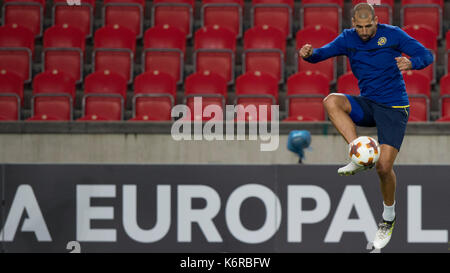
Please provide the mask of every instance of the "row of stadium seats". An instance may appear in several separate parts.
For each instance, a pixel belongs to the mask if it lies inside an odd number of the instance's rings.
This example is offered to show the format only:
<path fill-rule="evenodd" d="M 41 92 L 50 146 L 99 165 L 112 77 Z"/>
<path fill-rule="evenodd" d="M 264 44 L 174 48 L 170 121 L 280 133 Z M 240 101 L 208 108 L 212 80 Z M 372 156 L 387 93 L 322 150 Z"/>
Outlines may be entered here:
<path fill-rule="evenodd" d="M 94 37 L 94 47 L 92 61 L 92 71 L 110 70 L 123 76 L 129 84 L 132 83 L 136 58 L 141 58 L 142 71 L 150 71 L 157 70 L 170 74 L 180 85 L 183 81 L 184 63 L 186 59 L 186 44 L 185 35 L 176 28 L 166 25 L 153 27 L 145 31 L 142 56 L 136 56 L 136 40 L 131 30 L 115 25 L 108 25 L 97 30 Z M 42 65 L 44 71 L 59 70 L 72 77 L 79 83 L 83 80 L 84 64 L 86 60 L 85 39 L 78 29 L 65 25 L 55 25 L 45 30 L 43 42 Z M 272 74 L 282 85 L 285 81 L 286 41 L 278 29 L 264 25 L 253 27 L 245 32 L 242 59 L 242 72 L 253 71 L 260 71 Z M 195 71 L 209 70 L 222 76 L 230 84 L 234 83 L 236 60 L 236 39 L 234 34 L 227 29 L 215 26 L 202 28 L 195 32 L 193 62 Z M 26 83 L 31 81 L 34 50 L 34 38 L 30 31 L 14 24 L 0 27 L 0 68 L 20 75 Z M 332 41 L 338 34 L 326 26 L 316 25 L 299 30 L 296 35 L 296 49 L 309 42 L 313 47 L 318 48 Z M 297 57 L 297 71 L 318 70 L 327 77 L 327 82 L 335 83 L 337 76 L 336 57 L 316 64 L 309 63 Z M 437 48 L 436 35 L 425 25 L 410 25 L 403 28 L 405 31 L 420 42 L 437 57 Z M 417 72 L 427 76 L 433 85 L 436 81 L 436 61 L 431 66 Z M 346 60 L 346 71 L 352 70 Z M 446 36 L 450 41 L 450 30 Z"/>
<path fill-rule="evenodd" d="M 125 27 L 123 23 L 109 24 L 92 33 L 93 42 L 86 38 L 86 34 L 77 28 L 79 24 L 57 24 L 53 21 L 54 26 L 46 29 L 43 33 L 42 71 L 60 74 L 73 77 L 77 83 L 81 83 L 83 96 L 86 92 L 86 78 L 83 74 L 89 71 L 122 75 L 129 84 L 127 89 L 135 95 L 136 89 L 136 71 L 133 66 L 142 65 L 140 71 L 150 73 L 169 74 L 184 92 L 184 98 L 188 97 L 187 91 L 188 77 L 184 80 L 185 63 L 192 61 L 196 75 L 207 72 L 212 75 L 218 74 L 226 80 L 231 90 L 238 92 L 234 79 L 239 73 L 234 71 L 243 71 L 241 76 L 257 72 L 263 75 L 267 73 L 271 74 L 281 83 L 289 83 L 286 61 L 286 43 L 285 34 L 269 19 L 269 25 L 258 25 L 244 32 L 242 41 L 237 39 L 236 32 L 216 24 L 209 25 L 196 31 L 193 36 L 194 52 L 192 59 L 188 59 L 186 48 L 189 44 L 185 32 L 169 24 L 157 25 L 144 31 L 142 43 L 143 47 L 142 54 L 136 55 L 136 48 L 142 42 L 136 38 L 136 33 Z M 34 34 L 17 24 L 5 26 L 13 29 L 0 36 L 0 41 L 5 37 L 6 43 L 0 42 L 1 51 L 0 71 L 10 75 L 20 69 L 26 82 L 34 84 L 31 68 L 35 58 L 34 41 Z M 290 103 L 286 103 L 287 120 L 326 120 L 321 104 L 321 98 L 303 98 L 295 100 L 308 101 L 301 107 L 293 107 Z M 307 42 L 318 48 L 335 38 L 337 32 L 326 26 L 315 25 L 302 28 L 294 37 L 298 47 Z M 301 60 L 295 66 L 298 73 L 323 74 L 322 80 L 327 85 L 336 81 L 337 77 L 336 58 L 313 65 Z M 410 25 L 403 28 L 409 34 L 419 40 L 437 56 L 436 34 L 426 25 Z M 422 99 L 422 105 L 413 109 L 419 109 L 417 116 L 412 109 L 411 120 L 429 120 L 430 102 L 431 98 L 428 94 L 428 101 Z M 435 63 L 423 71 L 414 71 L 414 74 L 423 73 L 428 79 L 428 91 L 431 84 L 437 82 Z M 121 114 L 103 119 L 112 119 L 123 118 L 123 110 L 135 109 L 135 103 L 126 105 L 126 97 L 120 107 Z M 17 51 L 18 41 L 10 38 L 19 33 L 27 33 L 23 48 Z M 33 119 L 51 119 L 48 114 L 31 109 Z M 162 119 L 154 114 L 142 114 L 138 111 L 136 118 L 143 120 Z M 239 65 L 236 47 L 241 42 L 243 46 L 242 69 Z M 103 115 L 90 114 L 82 107 L 82 116 L 88 119 L 102 119 Z M 446 99 L 439 101 L 441 117 L 446 117 Z M 94 46 L 92 61 L 87 63 L 88 48 Z M 71 16 L 73 11 L 86 6 L 66 7 Z M 354 77 L 350 72 L 339 77 L 338 84 L 341 79 Z M 38 98 L 25 101 L 28 106 L 42 98 Z M 72 97 L 73 106 L 83 100 Z M 357 90 L 357 86 L 347 91 L 338 87 L 339 92 L 347 92 L 351 90 Z M 224 6 L 219 6 L 217 13 L 226 10 Z M 89 95 L 85 100 L 88 106 L 95 105 L 90 103 Z M 345 71 L 351 71 L 348 62 L 344 61 L 347 65 Z M 20 61 L 17 56 L 20 50 L 22 55 Z M 97 8 L 102 7 L 101 2 L 97 1 Z M 65 3 L 58 4 L 54 4 L 65 8 Z M 321 114 L 313 113 L 315 108 Z M 221 17 L 215 14 L 212 19 Z M 75 118 L 72 112 L 68 117 Z M 114 38 L 116 35 L 125 39 Z M 267 32 L 272 34 L 268 39 Z M 36 44 L 39 48 L 39 38 Z M 330 92 L 329 85 L 326 94 Z M 20 101 L 23 107 L 24 99 Z"/>
<path fill-rule="evenodd" d="M 60 25 L 66 24 L 77 28 L 89 38 L 93 33 L 93 17 L 95 10 L 101 8 L 103 25 L 117 25 L 128 28 L 139 38 L 144 34 L 143 21 L 146 13 L 150 13 L 152 26 L 168 24 L 179 29 L 189 37 L 193 36 L 193 26 L 195 7 L 195 0 L 152 0 L 151 12 L 145 12 L 149 5 L 145 0 L 104 0 L 100 8 L 94 0 L 53 0 L 52 17 L 53 24 Z M 266 25 L 279 29 L 285 37 L 291 37 L 294 17 L 294 0 L 252 0 L 251 11 L 251 26 Z M 202 0 L 201 5 L 201 16 L 202 26 L 210 26 L 217 25 L 227 28 L 239 37 L 242 36 L 244 0 Z M 16 24 L 27 28 L 36 36 L 41 36 L 43 32 L 43 22 L 46 0 L 5 0 L 3 6 L 3 24 Z M 429 26 L 439 38 L 442 37 L 442 29 L 444 0 L 401 0 L 401 25 L 420 24 Z M 300 19 L 301 28 L 321 24 L 327 26 L 336 32 L 340 32 L 342 25 L 342 11 L 344 4 L 344 0 L 301 0 Z M 376 5 L 376 12 L 379 17 L 380 23 L 392 23 L 394 0 L 379 0 L 380 5 Z M 352 0 L 352 5 L 367 1 L 361 0 Z"/>
<path fill-rule="evenodd" d="M 82 102 L 82 116 L 78 121 L 123 120 L 127 97 L 127 81 L 117 73 L 106 70 L 92 73 L 85 78 Z M 75 105 L 75 80 L 61 72 L 55 70 L 40 73 L 34 78 L 31 102 L 32 116 L 28 120 L 48 121 L 52 120 L 67 121 L 73 120 L 73 109 Z M 134 79 L 134 88 L 132 100 L 133 121 L 172 121 L 171 110 L 176 103 L 176 82 L 169 74 L 155 70 L 141 74 Z M 323 121 L 327 118 L 321 101 L 330 93 L 327 77 L 318 71 L 298 72 L 287 79 L 286 109 L 287 117 L 284 121 Z M 265 120 L 265 115 L 260 115 L 259 110 L 261 105 L 268 107 L 279 104 L 279 95 L 278 80 L 270 74 L 254 70 L 239 76 L 236 81 L 234 104 L 243 106 L 254 105 L 257 110 L 253 113 L 246 114 L 241 110 L 237 112 L 237 117 L 248 121 Z M 194 112 L 194 97 L 203 97 L 202 111 L 209 105 L 217 105 L 223 110 L 227 101 L 228 90 L 226 80 L 219 75 L 206 70 L 191 75 L 186 78 L 183 102 Z M 1 70 L 0 75 L 0 120 L 19 120 L 21 109 L 24 105 L 23 81 L 18 75 Z M 428 121 L 430 105 L 430 80 L 425 76 L 415 71 L 409 71 L 403 74 L 411 106 L 410 121 Z M 440 79 L 441 91 L 440 95 L 441 117 L 438 121 L 450 121 L 450 74 Z M 350 71 L 339 78 L 337 85 L 338 92 L 348 94 L 359 94 L 357 80 Z M 211 118 L 194 117 L 205 121 Z"/>

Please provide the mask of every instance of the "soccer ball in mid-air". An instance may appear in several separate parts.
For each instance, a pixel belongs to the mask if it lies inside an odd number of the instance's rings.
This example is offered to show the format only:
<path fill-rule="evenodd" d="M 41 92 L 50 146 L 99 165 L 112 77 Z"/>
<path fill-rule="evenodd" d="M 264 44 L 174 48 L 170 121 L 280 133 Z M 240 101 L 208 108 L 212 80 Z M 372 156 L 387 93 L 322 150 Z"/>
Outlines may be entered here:
<path fill-rule="evenodd" d="M 366 136 L 361 136 L 356 139 L 350 143 L 349 148 L 349 154 L 353 162 L 359 166 L 369 166 L 377 162 L 379 158 L 380 154 L 380 148 L 378 142 L 374 139 L 370 137 Z"/>

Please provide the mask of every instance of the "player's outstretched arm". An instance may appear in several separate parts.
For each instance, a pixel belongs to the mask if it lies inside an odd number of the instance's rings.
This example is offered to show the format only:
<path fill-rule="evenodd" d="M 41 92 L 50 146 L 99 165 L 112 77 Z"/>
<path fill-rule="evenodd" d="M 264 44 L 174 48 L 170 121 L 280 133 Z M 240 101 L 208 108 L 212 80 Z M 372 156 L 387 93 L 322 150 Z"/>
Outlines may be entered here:
<path fill-rule="evenodd" d="M 329 43 L 320 48 L 314 49 L 311 44 L 306 44 L 302 46 L 298 53 L 300 57 L 302 57 L 306 61 L 312 63 L 316 63 L 327 59 L 332 57 L 346 54 L 347 48 L 345 44 L 345 38 L 342 32 L 339 36 Z"/>

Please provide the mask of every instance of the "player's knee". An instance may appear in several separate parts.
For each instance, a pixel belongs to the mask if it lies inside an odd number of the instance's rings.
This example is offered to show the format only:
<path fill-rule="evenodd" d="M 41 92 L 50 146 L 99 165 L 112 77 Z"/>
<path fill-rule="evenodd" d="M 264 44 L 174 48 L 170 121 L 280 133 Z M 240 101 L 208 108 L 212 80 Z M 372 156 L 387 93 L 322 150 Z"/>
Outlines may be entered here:
<path fill-rule="evenodd" d="M 324 97 L 323 104 L 325 108 L 328 112 L 334 110 L 339 109 L 340 107 L 339 97 L 337 95 L 333 94 L 329 94 L 325 99 Z"/>
<path fill-rule="evenodd" d="M 376 164 L 376 170 L 379 175 L 380 176 L 384 176 L 389 175 L 392 171 L 393 166 L 390 165 L 390 164 L 380 161 L 379 160 Z"/>

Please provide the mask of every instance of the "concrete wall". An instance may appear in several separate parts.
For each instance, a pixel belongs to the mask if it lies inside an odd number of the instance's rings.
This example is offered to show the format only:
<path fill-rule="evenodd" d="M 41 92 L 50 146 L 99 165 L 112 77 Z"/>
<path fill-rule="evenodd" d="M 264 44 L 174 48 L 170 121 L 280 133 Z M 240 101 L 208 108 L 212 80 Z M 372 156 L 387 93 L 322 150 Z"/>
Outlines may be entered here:
<path fill-rule="evenodd" d="M 272 152 L 260 152 L 261 141 L 238 140 L 230 141 L 176 141 L 168 134 L 0 134 L 0 163 L 181 163 L 217 163 L 240 164 L 294 164 L 298 161 L 297 156 L 286 149 L 287 135 L 280 135 L 279 148 Z M 396 163 L 407 164 L 450 164 L 450 135 L 407 135 Z M 347 146 L 341 136 L 335 135 L 312 135 L 312 151 L 306 151 L 306 158 L 305 163 L 318 164 L 344 164 L 347 160 Z"/>

